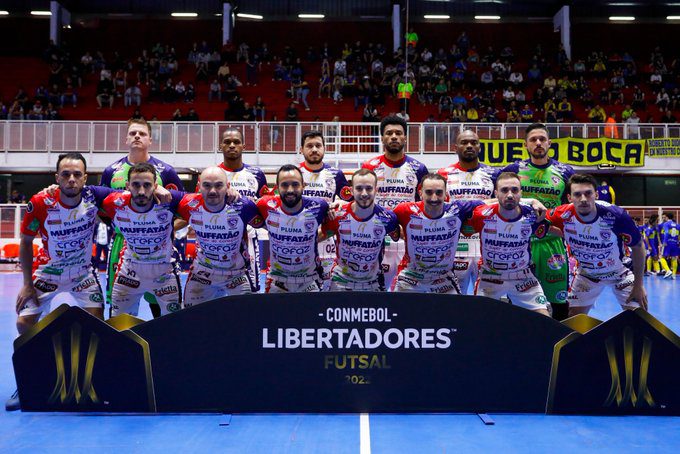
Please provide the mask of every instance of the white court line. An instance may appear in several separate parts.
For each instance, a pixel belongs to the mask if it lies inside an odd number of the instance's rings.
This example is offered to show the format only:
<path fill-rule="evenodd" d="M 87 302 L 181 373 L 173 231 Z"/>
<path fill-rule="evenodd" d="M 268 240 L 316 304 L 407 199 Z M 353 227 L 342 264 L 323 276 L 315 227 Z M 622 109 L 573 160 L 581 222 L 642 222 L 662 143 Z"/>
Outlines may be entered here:
<path fill-rule="evenodd" d="M 369 415 L 366 413 L 362 413 L 360 416 L 360 454 L 371 454 L 370 438 L 370 434 Z"/>

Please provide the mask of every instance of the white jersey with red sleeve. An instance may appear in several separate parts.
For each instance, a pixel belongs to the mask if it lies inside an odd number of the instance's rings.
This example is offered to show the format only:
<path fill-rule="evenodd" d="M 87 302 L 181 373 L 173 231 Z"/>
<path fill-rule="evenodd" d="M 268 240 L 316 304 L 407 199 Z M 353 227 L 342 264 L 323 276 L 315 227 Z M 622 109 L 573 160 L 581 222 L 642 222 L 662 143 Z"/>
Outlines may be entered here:
<path fill-rule="evenodd" d="M 591 221 L 586 223 L 579 217 L 573 204 L 562 205 L 548 212 L 547 218 L 551 223 L 563 231 L 565 241 L 569 246 L 572 254 L 578 261 L 580 274 L 596 278 L 602 278 L 620 271 L 623 266 L 622 259 L 625 254 L 625 246 L 632 246 L 638 244 L 642 238 L 637 227 L 631 217 L 620 207 L 603 202 L 597 200 L 596 205 L 597 216 Z"/>
<path fill-rule="evenodd" d="M 406 202 L 410 202 L 419 200 L 418 191 L 419 184 L 428 171 L 424 164 L 408 156 L 397 162 L 388 161 L 383 155 L 362 163 L 362 168 L 373 170 L 376 173 L 378 181 L 375 203 L 385 208 L 394 209 L 399 203 Z"/>
<path fill-rule="evenodd" d="M 406 270 L 412 273 L 415 279 L 424 280 L 433 279 L 453 270 L 455 259 L 455 253 L 462 225 L 469 218 L 476 207 L 484 202 L 478 201 L 455 201 L 444 204 L 443 214 L 438 218 L 431 218 L 424 212 L 424 202 L 408 202 L 399 204 L 394 211 L 404 231 L 404 237 L 406 244 L 406 252 L 400 266 L 400 270 Z"/>
<path fill-rule="evenodd" d="M 481 233 L 482 265 L 482 274 L 504 277 L 511 277 L 518 273 L 529 269 L 531 263 L 530 240 L 532 234 L 539 238 L 543 238 L 548 230 L 549 223 L 545 221 L 538 222 L 535 212 L 529 205 L 519 204 L 521 212 L 516 219 L 504 219 L 499 212 L 499 204 L 480 206 L 475 209 L 470 222 L 476 232 Z"/>
<path fill-rule="evenodd" d="M 379 206 L 375 205 L 372 215 L 365 219 L 359 219 L 352 209 L 351 203 L 342 207 L 334 220 L 323 223 L 322 232 L 335 234 L 337 245 L 337 255 L 333 275 L 348 282 L 358 283 L 376 281 L 381 270 L 381 265 L 384 248 L 384 239 L 388 235 L 396 241 L 399 237 L 399 226 L 396 216 L 393 212 Z"/>
<path fill-rule="evenodd" d="M 21 225 L 21 233 L 30 236 L 35 236 L 40 234 L 43 244 L 39 261 L 46 264 L 57 272 L 66 268 L 88 266 L 91 262 L 91 247 L 94 229 L 97 223 L 96 218 L 99 208 L 103 201 L 113 190 L 97 186 L 85 186 L 82 191 L 82 198 L 79 204 L 73 207 L 64 205 L 60 200 L 60 189 L 56 191 L 53 197 L 42 192 L 33 196 L 27 205 L 26 212 Z"/>
<path fill-rule="evenodd" d="M 324 222 L 328 209 L 328 204 L 323 199 L 302 197 L 302 207 L 297 213 L 291 214 L 284 212 L 280 196 L 266 196 L 257 201 L 257 206 L 260 214 L 264 220 L 264 226 L 269 234 L 270 258 L 270 269 L 269 276 L 284 282 L 289 281 L 293 282 L 311 278 L 318 275 L 319 261 L 317 247 L 318 227 Z"/>
<path fill-rule="evenodd" d="M 239 169 L 231 169 L 225 166 L 223 162 L 218 165 L 223 169 L 227 176 L 227 180 L 232 188 L 238 192 L 242 197 L 246 197 L 253 201 L 269 193 L 269 189 L 267 185 L 265 174 L 259 167 L 252 166 L 245 164 Z"/>
<path fill-rule="evenodd" d="M 219 212 L 212 212 L 206 207 L 201 194 L 194 193 L 185 195 L 179 203 L 177 211 L 178 215 L 188 222 L 195 231 L 197 243 L 196 259 L 201 265 L 223 271 L 243 272 L 248 258 L 247 249 L 245 241 L 246 226 L 251 223 L 258 223 L 259 213 L 255 203 L 245 197 L 232 204 L 226 204 Z"/>
<path fill-rule="evenodd" d="M 173 215 L 184 193 L 171 190 L 172 198 L 170 204 L 154 204 L 147 212 L 138 212 L 131 206 L 131 193 L 114 193 L 109 195 L 102 204 L 102 210 L 112 221 L 122 234 L 125 240 L 123 259 L 131 262 L 149 264 L 168 263 L 172 261 L 173 245 L 172 239 L 173 223 Z"/>
<path fill-rule="evenodd" d="M 352 199 L 352 193 L 345 176 L 341 170 L 326 164 L 319 170 L 312 170 L 308 168 L 304 162 L 298 166 L 302 174 L 305 185 L 303 192 L 303 196 L 321 198 L 330 203 L 337 197 L 343 200 L 348 201 Z"/>
<path fill-rule="evenodd" d="M 480 164 L 477 168 L 469 170 L 463 168 L 457 163 L 438 170 L 438 173 L 446 179 L 447 192 L 450 200 L 485 200 L 493 197 L 495 187 L 493 182 L 498 170 L 484 164 Z M 460 257 L 478 257 L 481 255 L 479 239 L 479 234 L 465 231 L 466 227 L 465 225 L 462 232 L 471 236 L 462 236 L 459 241 L 456 255 Z"/>

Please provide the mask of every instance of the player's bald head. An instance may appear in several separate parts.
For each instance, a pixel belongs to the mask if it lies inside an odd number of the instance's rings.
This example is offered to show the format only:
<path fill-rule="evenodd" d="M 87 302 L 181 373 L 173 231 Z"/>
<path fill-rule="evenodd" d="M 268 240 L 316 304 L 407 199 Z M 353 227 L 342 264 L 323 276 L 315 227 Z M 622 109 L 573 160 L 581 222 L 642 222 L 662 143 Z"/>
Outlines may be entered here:
<path fill-rule="evenodd" d="M 199 177 L 199 181 L 209 180 L 214 181 L 223 181 L 226 185 L 227 181 L 227 177 L 226 172 L 222 169 L 216 166 L 212 166 L 205 169 L 201 173 Z"/>
<path fill-rule="evenodd" d="M 460 146 L 464 140 L 466 141 L 473 140 L 479 143 L 479 137 L 477 133 L 472 130 L 468 129 L 467 129 L 463 131 L 456 137 L 456 144 Z"/>

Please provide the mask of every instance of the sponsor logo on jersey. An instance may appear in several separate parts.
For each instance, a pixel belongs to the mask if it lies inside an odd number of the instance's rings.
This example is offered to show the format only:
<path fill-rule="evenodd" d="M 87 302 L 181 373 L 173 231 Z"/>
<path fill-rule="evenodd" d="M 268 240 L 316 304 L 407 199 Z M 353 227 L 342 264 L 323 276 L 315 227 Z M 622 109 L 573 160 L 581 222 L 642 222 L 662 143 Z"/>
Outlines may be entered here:
<path fill-rule="evenodd" d="M 197 199 L 194 199 L 190 200 L 188 204 L 187 204 L 189 208 L 194 208 L 198 206 L 199 204 L 199 200 Z"/>
<path fill-rule="evenodd" d="M 481 216 L 488 216 L 492 214 L 494 210 L 493 209 L 492 207 L 488 207 L 488 208 L 483 209 L 481 214 L 483 215 Z"/>
<path fill-rule="evenodd" d="M 168 285 L 155 290 L 154 291 L 154 295 L 161 297 L 159 296 L 161 296 L 173 294 L 178 292 L 177 286 L 175 285 Z"/>
<path fill-rule="evenodd" d="M 50 283 L 41 279 L 39 279 L 34 282 L 34 287 L 39 290 L 45 293 L 51 292 L 55 291 L 58 287 L 58 285 L 53 283 Z"/>
<path fill-rule="evenodd" d="M 33 203 L 30 200 L 27 205 L 27 213 L 32 213 L 34 209 Z"/>
<path fill-rule="evenodd" d="M 626 233 L 621 233 L 620 236 L 625 245 L 630 245 L 632 242 L 632 236 Z"/>
<path fill-rule="evenodd" d="M 138 288 L 140 286 L 140 282 L 137 281 L 121 275 L 122 276 L 118 276 L 117 282 L 128 287 L 134 288 Z"/>
<path fill-rule="evenodd" d="M 204 285 L 211 285 L 211 281 L 207 279 L 200 277 L 196 275 L 192 275 L 192 276 L 190 279 L 190 281 L 194 281 Z"/>
<path fill-rule="evenodd" d="M 569 293 L 565 290 L 564 290 L 557 292 L 556 297 L 557 300 L 561 302 L 562 302 L 566 301 L 568 294 Z"/>
<path fill-rule="evenodd" d="M 553 270 L 557 270 L 561 268 L 565 263 L 565 257 L 561 254 L 553 254 L 552 256 L 547 259 L 547 264 L 549 268 Z"/>
<path fill-rule="evenodd" d="M 125 204 L 125 200 L 122 198 L 118 197 L 114 199 L 114 205 L 118 206 L 119 207 L 124 205 Z"/>

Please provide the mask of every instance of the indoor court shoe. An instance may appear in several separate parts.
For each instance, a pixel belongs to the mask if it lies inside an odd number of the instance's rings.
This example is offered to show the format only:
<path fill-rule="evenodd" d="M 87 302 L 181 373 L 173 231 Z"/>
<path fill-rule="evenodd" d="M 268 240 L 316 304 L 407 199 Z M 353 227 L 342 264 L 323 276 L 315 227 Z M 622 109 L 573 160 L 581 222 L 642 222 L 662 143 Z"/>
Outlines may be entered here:
<path fill-rule="evenodd" d="M 668 272 L 667 270 L 663 277 L 664 279 L 668 279 L 672 277 L 673 276 L 673 272 L 669 270 Z"/>
<path fill-rule="evenodd" d="M 7 412 L 13 411 L 20 410 L 21 407 L 18 394 L 18 390 L 16 390 L 12 395 L 6 402 L 5 407 Z"/>

